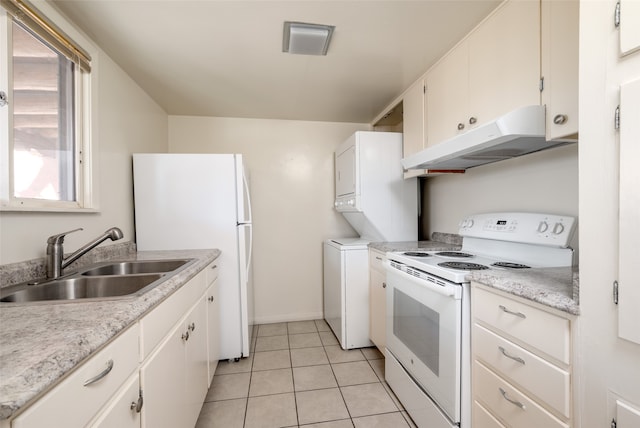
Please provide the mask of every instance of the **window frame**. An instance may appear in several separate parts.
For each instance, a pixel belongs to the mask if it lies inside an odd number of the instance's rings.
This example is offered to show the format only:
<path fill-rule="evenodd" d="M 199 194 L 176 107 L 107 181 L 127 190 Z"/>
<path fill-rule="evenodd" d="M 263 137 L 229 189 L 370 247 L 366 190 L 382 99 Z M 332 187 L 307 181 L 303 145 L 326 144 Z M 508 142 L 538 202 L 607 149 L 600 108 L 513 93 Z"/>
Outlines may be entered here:
<path fill-rule="evenodd" d="M 13 190 L 14 181 L 13 166 L 13 112 L 11 104 L 12 85 L 11 23 L 12 17 L 4 8 L 0 7 L 0 46 L 2 54 L 0 61 L 0 89 L 8 94 L 9 104 L 0 108 L 0 130 L 7 130 L 0 133 L 0 211 L 25 211 L 90 213 L 98 211 L 97 194 L 94 188 L 94 147 L 96 143 L 94 124 L 96 111 L 94 98 L 92 94 L 97 86 L 97 60 L 97 49 L 54 9 L 41 0 L 30 3 L 44 16 L 66 34 L 73 38 L 74 42 L 92 56 L 91 71 L 89 72 L 81 67 L 76 67 L 74 83 L 74 112 L 75 116 L 74 171 L 75 201 L 65 201 L 15 197 Z"/>

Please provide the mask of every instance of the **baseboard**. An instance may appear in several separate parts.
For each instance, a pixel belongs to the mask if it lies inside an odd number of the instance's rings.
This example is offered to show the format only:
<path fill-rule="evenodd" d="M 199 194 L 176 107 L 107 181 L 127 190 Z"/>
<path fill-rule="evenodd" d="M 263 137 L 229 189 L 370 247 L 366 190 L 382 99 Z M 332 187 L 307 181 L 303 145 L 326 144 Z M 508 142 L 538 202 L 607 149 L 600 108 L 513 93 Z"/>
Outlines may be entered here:
<path fill-rule="evenodd" d="M 303 321 L 321 319 L 324 317 L 323 312 L 316 312 L 314 313 L 297 314 L 279 315 L 274 315 L 266 316 L 254 317 L 253 324 L 267 324 L 285 322 Z"/>

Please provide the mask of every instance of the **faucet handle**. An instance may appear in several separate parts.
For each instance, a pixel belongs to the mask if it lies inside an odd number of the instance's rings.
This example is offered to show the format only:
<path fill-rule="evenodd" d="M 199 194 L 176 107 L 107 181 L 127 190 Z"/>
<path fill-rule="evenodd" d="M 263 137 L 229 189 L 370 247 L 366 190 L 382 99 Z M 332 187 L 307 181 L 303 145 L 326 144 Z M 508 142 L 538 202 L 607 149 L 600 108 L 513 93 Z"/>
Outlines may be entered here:
<path fill-rule="evenodd" d="M 78 228 L 73 230 L 72 230 L 54 235 L 50 236 L 47 240 L 48 245 L 49 244 L 59 244 L 63 243 L 64 239 L 64 237 L 68 234 L 79 231 L 83 230 L 82 228 Z"/>

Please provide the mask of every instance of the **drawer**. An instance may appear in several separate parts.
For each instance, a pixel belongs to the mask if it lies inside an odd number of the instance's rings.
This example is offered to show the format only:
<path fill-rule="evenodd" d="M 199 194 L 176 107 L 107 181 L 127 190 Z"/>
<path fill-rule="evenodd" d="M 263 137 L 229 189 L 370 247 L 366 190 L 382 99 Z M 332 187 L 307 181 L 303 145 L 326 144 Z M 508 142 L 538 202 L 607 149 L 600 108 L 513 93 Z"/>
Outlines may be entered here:
<path fill-rule="evenodd" d="M 501 376 L 516 384 L 553 408 L 558 412 L 568 418 L 571 416 L 570 395 L 570 375 L 567 371 L 563 370 L 492 332 L 474 323 L 472 334 L 473 357 L 480 359 L 495 370 Z"/>
<path fill-rule="evenodd" d="M 211 284 L 217 279 L 219 270 L 218 266 L 216 261 L 215 261 L 211 263 L 205 268 L 206 276 L 206 283 L 208 287 Z"/>
<path fill-rule="evenodd" d="M 472 415 L 473 421 L 472 426 L 482 428 L 505 428 L 505 426 L 503 425 L 481 405 L 475 400 L 473 403 Z"/>
<path fill-rule="evenodd" d="M 369 252 L 369 262 L 370 268 L 378 271 L 384 273 L 385 271 L 385 263 L 387 259 L 385 253 L 376 250 L 370 249 Z"/>
<path fill-rule="evenodd" d="M 473 382 L 474 398 L 507 426 L 522 428 L 568 428 L 567 424 L 559 420 L 523 393 L 494 373 L 478 361 L 474 361 L 473 374 Z M 484 425 L 476 425 L 481 427 Z"/>
<path fill-rule="evenodd" d="M 520 341 L 566 364 L 570 364 L 570 321 L 566 319 L 533 307 L 515 300 L 474 287 L 472 291 L 472 309 L 474 318 Z"/>
<path fill-rule="evenodd" d="M 205 271 L 201 271 L 186 284 L 176 291 L 141 319 L 141 361 L 145 359 L 160 342 L 170 331 L 177 322 L 181 319 L 203 294 L 207 288 Z"/>
<path fill-rule="evenodd" d="M 84 363 L 75 371 L 12 421 L 12 427 L 16 428 L 37 427 L 50 427 L 54 420 L 56 426 L 65 427 L 76 427 L 85 426 L 99 411 L 115 393 L 125 381 L 138 368 L 138 349 L 139 327 L 135 324 Z M 114 362 L 111 370 L 102 378 L 86 386 L 84 384 L 89 380 L 106 371 L 110 361 Z"/>

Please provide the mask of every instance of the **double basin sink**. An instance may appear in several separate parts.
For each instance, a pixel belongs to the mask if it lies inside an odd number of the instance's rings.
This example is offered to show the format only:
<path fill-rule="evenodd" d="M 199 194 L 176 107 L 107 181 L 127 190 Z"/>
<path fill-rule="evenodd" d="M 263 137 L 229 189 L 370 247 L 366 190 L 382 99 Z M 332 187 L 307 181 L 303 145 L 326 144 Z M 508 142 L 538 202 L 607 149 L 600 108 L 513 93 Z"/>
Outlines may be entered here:
<path fill-rule="evenodd" d="M 42 282 L 29 282 L 0 289 L 0 302 L 20 303 L 31 302 L 49 302 L 91 299 L 95 300 L 121 298 L 138 296 L 156 287 L 170 277 L 182 270 L 190 262 L 195 259 L 169 259 L 165 260 L 146 260 L 106 262 L 88 266 L 77 272 L 54 280 L 42 280 Z"/>

